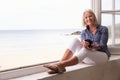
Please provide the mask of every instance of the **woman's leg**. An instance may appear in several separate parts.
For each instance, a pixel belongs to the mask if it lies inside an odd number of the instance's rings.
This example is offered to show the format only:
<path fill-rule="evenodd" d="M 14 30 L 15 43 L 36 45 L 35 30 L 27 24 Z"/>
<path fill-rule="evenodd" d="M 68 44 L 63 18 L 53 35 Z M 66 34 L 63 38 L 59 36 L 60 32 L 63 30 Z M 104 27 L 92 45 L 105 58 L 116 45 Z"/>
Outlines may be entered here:
<path fill-rule="evenodd" d="M 76 53 L 79 49 L 80 50 L 82 46 L 81 47 L 81 42 L 76 38 L 74 39 L 73 40 L 68 47 L 68 48 L 65 52 L 65 53 L 62 58 L 61 61 L 67 60 L 71 58 L 75 52 Z"/>
<path fill-rule="evenodd" d="M 63 61 L 60 62 L 63 67 L 75 65 L 76 64 L 83 61 L 84 63 L 94 65 L 99 64 L 103 64 L 107 62 L 108 60 L 108 55 L 107 57 L 106 53 L 98 51 L 93 50 L 95 51 L 89 50 L 87 49 L 83 47 L 84 48 L 81 48 L 79 52 L 74 54 L 70 59 Z"/>
<path fill-rule="evenodd" d="M 78 59 L 77 56 L 73 56 L 77 51 L 81 49 L 82 45 L 81 47 L 81 43 L 76 37 L 69 46 L 67 50 L 66 49 L 65 53 L 63 57 L 58 63 L 45 65 L 43 66 L 48 68 L 51 70 L 47 73 L 53 74 L 54 73 L 60 73 L 65 71 L 65 67 L 68 66 L 74 65 L 78 63 Z"/>
<path fill-rule="evenodd" d="M 87 56 L 83 61 L 84 63 L 89 64 L 95 65 L 98 64 L 104 64 L 108 61 L 108 57 L 106 53 L 98 51 L 87 51 Z"/>
<path fill-rule="evenodd" d="M 51 65 L 47 66 L 48 68 L 54 71 L 57 71 L 54 73 L 63 73 L 65 71 L 65 67 L 67 66 L 71 66 L 83 61 L 84 63 L 93 65 L 98 64 L 103 64 L 107 62 L 108 60 L 108 55 L 107 57 L 106 53 L 98 51 L 94 51 L 88 50 L 87 49 L 83 47 L 84 48 L 81 48 L 79 52 L 74 54 L 73 55 L 72 57 L 66 60 L 61 61 L 55 64 L 56 65 Z"/>
<path fill-rule="evenodd" d="M 62 66 L 63 64 L 63 67 L 70 66 L 74 65 L 80 62 L 82 62 L 83 59 L 87 57 L 87 50 L 86 52 L 87 49 L 83 47 L 83 48 L 80 49 L 80 51 L 74 54 L 73 55 L 72 57 L 67 60 L 59 62 L 61 63 Z"/>
<path fill-rule="evenodd" d="M 61 67 L 64 68 L 67 66 L 71 66 L 77 64 L 78 64 L 79 60 L 77 56 L 72 56 L 72 57 L 66 60 L 62 61 L 59 62 Z"/>
<path fill-rule="evenodd" d="M 93 50 L 89 50 L 85 48 L 82 48 L 79 52 L 75 54 L 78 58 L 79 60 L 79 62 L 84 62 L 84 63 L 93 65 L 98 64 L 103 64 L 107 62 L 108 61 L 108 57 L 106 53 L 99 51 Z"/>
<path fill-rule="evenodd" d="M 65 52 L 65 53 L 60 61 L 64 61 L 72 57 L 73 56 L 73 52 L 72 54 L 71 50 L 67 49 Z"/>
<path fill-rule="evenodd" d="M 73 56 L 70 58 L 65 60 L 60 61 L 54 64 L 47 65 L 45 67 L 49 68 L 50 69 L 52 70 L 52 73 L 56 72 L 55 73 L 61 73 L 65 71 L 65 67 L 74 65 L 78 63 L 80 59 L 77 58 L 81 58 L 81 61 L 86 57 L 86 49 L 85 48 L 81 48 L 81 50 L 80 50 L 80 54 L 78 55 L 78 54 L 73 54 Z M 80 56 L 80 55 L 82 55 Z M 53 72 L 53 71 L 55 71 Z M 50 73 L 51 73 L 51 72 Z"/>
<path fill-rule="evenodd" d="M 79 54 L 75 53 L 76 54 L 72 54 L 74 55 L 68 59 L 60 61 L 59 62 L 52 65 L 49 65 L 46 67 L 52 70 L 57 72 L 54 73 L 61 73 L 65 71 L 65 67 L 74 65 L 79 63 L 80 59 L 82 61 L 86 56 L 87 52 L 86 54 L 86 49 L 85 48 L 81 48 Z"/>

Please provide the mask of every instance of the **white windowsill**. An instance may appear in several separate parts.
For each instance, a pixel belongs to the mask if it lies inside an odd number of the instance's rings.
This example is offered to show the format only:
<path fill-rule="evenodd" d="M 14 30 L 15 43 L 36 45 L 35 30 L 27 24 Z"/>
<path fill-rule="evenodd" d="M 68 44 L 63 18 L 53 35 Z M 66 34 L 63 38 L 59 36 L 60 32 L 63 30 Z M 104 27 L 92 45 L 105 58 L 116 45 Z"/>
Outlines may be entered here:
<path fill-rule="evenodd" d="M 42 64 L 37 64 L 35 65 L 34 65 L 22 67 L 17 68 L 9 70 L 0 71 L 0 80 L 7 79 L 15 78 L 20 77 L 26 76 L 34 74 L 38 74 L 36 73 L 41 74 L 47 74 L 42 72 L 45 72 L 47 69 L 42 66 Z M 110 59 L 110 61 L 120 59 L 120 53 L 119 52 L 120 48 L 118 47 L 112 48 L 114 47 L 110 47 L 110 51 L 111 51 L 113 55 L 112 56 Z M 82 64 L 81 62 L 80 64 L 70 67 L 67 68 L 67 71 L 70 71 L 73 70 L 71 71 L 76 70 L 82 68 L 88 67 L 92 65 Z"/>
<path fill-rule="evenodd" d="M 8 79 L 15 80 L 29 80 L 27 79 L 32 80 L 42 79 L 48 77 L 53 76 L 55 75 L 51 75 L 47 74 L 48 73 L 44 71 L 48 70 L 41 65 L 37 65 L 37 66 L 27 68 L 23 68 L 15 70 L 3 72 L 0 73 L 0 80 Z M 83 69 L 91 66 L 93 65 L 82 64 L 84 63 L 79 63 L 79 64 L 74 66 L 68 67 L 67 68 L 67 72 L 66 73 L 73 71 L 75 71 L 81 69 Z M 120 59 L 120 55 L 112 55 L 112 58 L 111 56 L 110 61 L 112 61 Z"/>

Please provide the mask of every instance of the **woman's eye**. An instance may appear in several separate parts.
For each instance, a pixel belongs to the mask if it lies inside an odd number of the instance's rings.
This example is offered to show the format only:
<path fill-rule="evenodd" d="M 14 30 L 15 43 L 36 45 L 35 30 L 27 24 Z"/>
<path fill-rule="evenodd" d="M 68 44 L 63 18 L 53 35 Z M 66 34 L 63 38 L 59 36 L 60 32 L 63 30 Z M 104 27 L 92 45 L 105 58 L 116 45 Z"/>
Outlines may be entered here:
<path fill-rule="evenodd" d="M 87 17 L 84 18 L 87 19 Z"/>

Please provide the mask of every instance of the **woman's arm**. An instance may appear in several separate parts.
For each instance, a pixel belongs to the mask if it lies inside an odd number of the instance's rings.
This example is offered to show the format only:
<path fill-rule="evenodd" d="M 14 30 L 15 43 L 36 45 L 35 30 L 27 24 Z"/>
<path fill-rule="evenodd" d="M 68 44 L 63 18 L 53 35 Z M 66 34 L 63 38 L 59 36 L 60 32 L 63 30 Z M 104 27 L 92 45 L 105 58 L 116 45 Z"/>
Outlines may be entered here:
<path fill-rule="evenodd" d="M 108 40 L 108 28 L 107 27 L 103 27 L 103 29 L 101 31 L 102 35 L 101 33 L 100 45 L 101 49 L 106 49 L 107 44 Z"/>
<path fill-rule="evenodd" d="M 108 28 L 106 27 L 102 27 L 99 34 L 100 36 L 100 43 L 98 44 L 93 44 L 92 47 L 94 49 L 101 50 L 102 48 L 102 50 L 107 48 L 106 47 L 108 39 Z"/>

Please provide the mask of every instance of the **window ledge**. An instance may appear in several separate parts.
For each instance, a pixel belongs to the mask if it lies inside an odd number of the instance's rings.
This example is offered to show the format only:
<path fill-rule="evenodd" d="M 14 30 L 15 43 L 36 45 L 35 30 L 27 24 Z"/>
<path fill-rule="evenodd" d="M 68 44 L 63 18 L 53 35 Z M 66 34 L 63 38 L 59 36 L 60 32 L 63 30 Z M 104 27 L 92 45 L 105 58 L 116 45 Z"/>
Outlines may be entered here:
<path fill-rule="evenodd" d="M 21 77 L 12 79 L 10 80 L 62 80 L 60 79 L 67 80 L 74 80 L 76 79 L 93 80 L 91 79 L 96 80 L 118 80 L 120 73 L 120 71 L 117 70 L 120 70 L 120 55 L 112 55 L 108 63 L 104 65 L 98 65 L 94 66 L 80 63 L 77 65 L 69 67 L 67 67 L 67 71 L 63 74 L 55 74 L 51 75 L 47 74 L 47 72 L 38 73 L 34 74 Z M 2 78 L 5 77 L 5 75 L 2 75 L 0 74 L 2 77 L 0 77 L 2 79 L 0 79 L 5 80 Z M 41 67 L 37 68 L 37 70 L 41 69 L 39 68 Z M 19 74 L 18 72 L 17 74 Z M 7 74 L 6 76 L 8 76 Z M 29 70 L 28 71 L 29 73 Z M 26 71 L 25 72 L 26 74 Z M 95 75 L 97 76 L 94 76 Z M 102 79 L 103 78 L 105 79 Z"/>
<path fill-rule="evenodd" d="M 41 75 L 35 78 L 41 79 L 40 78 L 40 77 L 44 78 L 42 77 L 48 77 L 52 75 L 49 75 L 44 71 L 48 70 L 41 65 L 43 64 L 36 64 L 38 65 L 34 65 L 25 67 L 21 67 L 16 69 L 3 71 L 0 71 L 0 80 L 5 80 L 3 79 L 7 80 L 6 79 L 16 78 L 20 77 L 21 79 L 24 75 L 25 77 L 23 78 L 28 77 L 30 77 L 38 74 L 37 73 L 39 74 L 37 75 Z M 112 55 L 110 59 L 108 64 L 112 62 L 112 61 L 116 61 L 120 59 L 120 47 L 111 46 L 113 47 L 109 46 L 110 52 L 111 50 Z M 74 66 L 68 67 L 67 68 L 67 72 L 65 72 L 65 74 L 76 71 L 84 69 L 90 67 L 92 67 L 92 65 L 90 65 L 79 63 L 79 64 Z M 23 80 L 25 80 L 24 78 Z M 120 63 L 119 64 L 120 66 Z"/>

